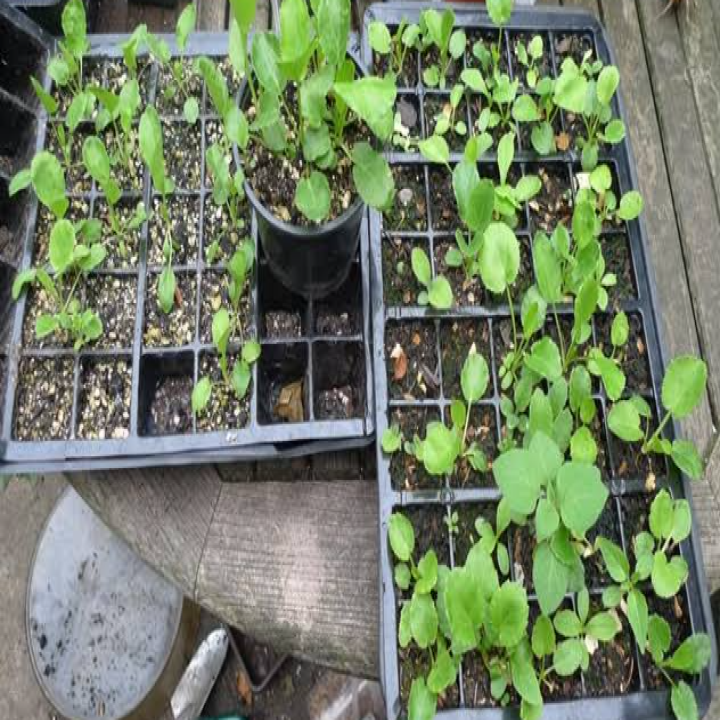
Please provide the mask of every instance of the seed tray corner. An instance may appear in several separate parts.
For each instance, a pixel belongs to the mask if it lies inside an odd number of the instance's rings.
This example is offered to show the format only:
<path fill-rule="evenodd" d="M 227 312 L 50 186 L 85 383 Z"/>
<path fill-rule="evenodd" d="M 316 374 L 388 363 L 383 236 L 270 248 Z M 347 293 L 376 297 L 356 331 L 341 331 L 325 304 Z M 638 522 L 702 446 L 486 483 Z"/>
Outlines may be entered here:
<path fill-rule="evenodd" d="M 420 219 L 408 227 L 387 227 L 381 214 L 370 211 L 377 452 L 380 519 L 380 671 L 389 718 L 399 718 L 406 710 L 408 683 L 403 683 L 397 640 L 399 599 L 395 590 L 392 559 L 387 538 L 388 521 L 394 511 L 433 516 L 424 529 L 426 536 L 437 529 L 440 547 L 432 545 L 451 567 L 466 548 L 446 529 L 442 518 L 454 511 L 474 517 L 486 512 L 492 521 L 500 493 L 490 482 L 470 482 L 454 476 L 433 485 L 411 473 L 414 484 L 409 488 L 399 480 L 407 476 L 407 467 L 394 477 L 396 456 L 388 457 L 382 451 L 379 439 L 397 417 L 405 418 L 412 433 L 416 423 L 443 417 L 456 394 L 448 390 L 459 372 L 455 353 L 476 341 L 483 344 L 491 372 L 490 393 L 475 407 L 486 415 L 492 441 L 499 442 L 501 422 L 498 370 L 503 324 L 509 320 L 509 308 L 480 296 L 479 303 L 466 302 L 445 313 L 412 304 L 418 288 L 404 295 L 395 287 L 392 269 L 399 255 L 386 255 L 389 249 L 405 249 L 399 260 L 409 262 L 409 249 L 420 244 L 428 253 L 434 274 L 440 259 L 434 250 L 453 238 L 452 218 L 448 224 L 442 212 L 455 201 L 452 195 L 434 197 L 433 172 L 421 156 L 390 151 L 386 155 L 395 173 L 406 167 L 411 190 L 422 197 Z M 663 352 L 654 277 L 647 259 L 644 223 L 640 220 L 602 235 L 603 241 L 625 245 L 625 263 L 630 265 L 615 306 L 627 312 L 646 347 L 647 376 L 637 388 L 658 410 L 659 386 L 667 357 Z M 581 699 L 546 702 L 543 718 L 556 719 L 589 716 L 603 720 L 625 717 L 671 720 L 668 690 L 650 690 L 642 657 L 630 637 L 636 684 L 628 694 L 593 698 L 583 675 Z M 502 34 L 505 57 L 512 74 L 511 41 L 518 33 L 542 33 L 550 50 L 551 71 L 557 72 L 556 37 L 582 36 L 605 62 L 613 62 L 613 53 L 603 27 L 590 13 L 562 8 L 519 8 Z M 717 653 L 699 539 L 699 530 L 695 524 L 690 538 L 680 547 L 691 571 L 682 596 L 693 632 L 708 632 L 713 644 L 712 660 L 695 686 L 701 716 L 707 712 L 717 667 Z M 623 523 L 636 499 L 643 497 L 643 486 L 638 478 L 627 480 L 618 471 L 622 458 L 615 456 L 605 421 L 605 399 L 599 387 L 594 396 L 602 412 L 600 432 L 607 451 L 608 484 L 611 494 L 605 521 L 618 527 L 618 541 L 628 549 Z M 431 352 L 409 361 L 408 376 L 419 369 L 435 387 L 419 398 L 405 387 L 393 387 L 391 356 L 396 331 L 414 337 Z M 438 718 L 517 718 L 518 708 L 473 707 L 471 666 L 463 665 L 447 706 L 438 710 Z M 411 58 L 410 83 L 399 90 L 399 100 L 406 100 L 418 111 L 417 134 L 430 134 L 427 99 L 450 96 L 445 92 L 422 87 L 422 60 L 416 52 Z M 363 59 L 368 67 L 375 65 L 366 27 L 376 19 L 393 28 L 404 18 L 416 22 L 427 3 L 392 3 L 371 5 L 364 18 Z M 513 170 L 521 175 L 528 166 L 550 169 L 566 179 L 568 197 L 574 197 L 573 176 L 581 161 L 573 151 L 542 159 L 526 149 L 520 137 Z M 600 161 L 610 164 L 621 192 L 638 188 L 632 151 L 628 140 L 602 153 Z M 455 4 L 456 26 L 478 34 L 493 27 L 485 11 Z M 668 487 L 674 496 L 692 499 L 688 481 L 675 470 L 665 467 L 657 487 Z M 533 231 L 542 228 L 542 218 L 526 207 L 517 234 L 527 254 Z M 480 175 L 491 175 L 497 158 L 491 153 L 480 161 Z M 507 543 L 511 558 L 522 542 L 508 534 Z M 466 103 L 467 127 L 474 123 L 472 97 Z M 606 581 L 593 579 L 591 594 L 595 599 Z M 597 339 L 606 331 L 600 316 L 593 330 Z M 622 99 L 618 94 L 615 111 L 620 118 L 625 116 Z M 520 265 L 532 280 L 532 262 Z M 430 548 L 427 536 L 417 542 Z M 451 163 L 462 157 L 453 151 Z"/>

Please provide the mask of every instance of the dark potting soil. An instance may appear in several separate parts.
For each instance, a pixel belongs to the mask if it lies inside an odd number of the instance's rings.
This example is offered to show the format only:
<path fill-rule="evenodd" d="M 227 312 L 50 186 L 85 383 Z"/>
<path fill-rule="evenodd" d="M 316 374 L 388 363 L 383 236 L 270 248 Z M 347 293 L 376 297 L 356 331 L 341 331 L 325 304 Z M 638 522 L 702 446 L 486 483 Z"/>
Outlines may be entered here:
<path fill-rule="evenodd" d="M 73 399 L 74 365 L 72 358 L 42 358 L 28 357 L 20 361 L 17 393 L 15 407 L 15 422 L 14 437 L 19 440 L 63 440 L 70 438 L 70 425 Z"/>
<path fill-rule="evenodd" d="M 528 166 L 527 173 L 536 175 L 540 178 L 542 186 L 540 192 L 528 203 L 533 231 L 541 230 L 547 233 L 552 233 L 557 225 L 564 224 L 567 228 L 571 228 L 572 212 L 572 196 L 571 181 L 567 170 L 564 165 L 557 165 L 550 164 L 539 166 Z"/>
<path fill-rule="evenodd" d="M 111 60 L 105 59 L 100 62 L 105 66 L 107 75 L 107 87 L 115 93 L 119 94 L 129 78 L 128 70 L 121 60 Z M 152 63 L 146 58 L 138 58 L 137 63 L 137 76 L 141 99 L 143 104 L 147 104 L 149 97 L 149 88 L 150 84 Z"/>
<path fill-rule="evenodd" d="M 590 58 L 594 57 L 594 43 L 591 35 L 566 34 L 562 33 L 555 36 L 555 50 L 559 71 L 564 59 L 569 56 L 573 58 L 578 66 L 581 64 L 585 55 L 588 50 L 592 50 L 593 54 Z"/>
<path fill-rule="evenodd" d="M 405 709 L 407 707 L 413 680 L 418 677 L 427 677 L 432 667 L 430 656 L 427 651 L 420 650 L 412 644 L 406 649 L 398 647 L 398 658 L 401 701 Z M 460 697 L 458 684 L 454 683 L 437 698 L 437 707 L 438 711 L 450 709 L 459 707 Z M 400 610 L 398 608 L 398 624 Z"/>
<path fill-rule="evenodd" d="M 463 691 L 465 706 L 469 708 L 499 707 L 500 703 L 492 697 L 490 675 L 479 652 L 471 652 L 463 655 Z"/>
<path fill-rule="evenodd" d="M 444 484 L 444 479 L 439 476 L 431 476 L 425 469 L 422 463 L 413 456 L 401 450 L 392 455 L 390 461 L 390 473 L 393 489 L 400 491 L 411 491 L 423 489 L 440 489 Z M 429 408 L 409 407 L 407 408 L 394 408 L 390 416 L 390 425 L 399 427 L 404 441 L 409 442 L 413 440 L 416 435 L 421 439 L 425 438 L 427 425 L 431 422 L 440 420 L 440 415 L 437 408 Z"/>
<path fill-rule="evenodd" d="M 147 292 L 145 304 L 144 343 L 146 347 L 171 346 L 180 346 L 192 343 L 195 337 L 196 295 L 196 276 L 183 273 L 176 273 L 176 283 L 175 302 L 169 314 L 165 314 L 160 307 L 157 298 L 157 285 L 160 273 L 148 273 L 147 280 Z"/>
<path fill-rule="evenodd" d="M 521 580 L 528 593 L 534 592 L 534 586 L 532 574 L 533 566 L 533 556 L 536 545 L 536 540 L 533 532 L 528 525 L 524 526 L 513 527 L 512 531 L 512 562 L 516 580 Z"/>
<path fill-rule="evenodd" d="M 422 249 L 429 258 L 429 242 L 423 238 L 406 238 L 384 235 L 382 242 L 383 288 L 385 306 L 399 306 L 416 305 L 418 296 L 423 289 L 413 273 L 411 259 L 413 248 Z"/>
<path fill-rule="evenodd" d="M 474 487 L 496 487 L 492 473 L 492 464 L 498 453 L 497 449 L 499 439 L 494 405 L 481 404 L 472 406 L 466 440 L 468 447 L 474 442 L 485 455 L 488 466 L 486 471 L 482 473 L 475 470 L 466 458 L 459 458 L 454 471 L 450 478 L 450 485 L 455 488 Z M 451 425 L 450 413 L 448 409 L 445 419 L 446 425 Z"/>
<path fill-rule="evenodd" d="M 667 621 L 671 630 L 671 645 L 666 657 L 670 657 L 681 644 L 685 640 L 692 634 L 692 628 L 685 591 L 683 588 L 677 596 L 668 600 L 663 600 L 657 597 L 652 590 L 645 593 L 648 605 L 649 614 L 657 614 Z M 661 689 L 668 686 L 667 680 L 649 657 L 645 656 L 643 660 L 646 683 L 649 689 Z M 674 681 L 682 679 L 687 680 L 687 676 L 669 671 L 670 675 Z"/>
<path fill-rule="evenodd" d="M 155 103 L 160 114 L 171 115 L 183 115 L 183 107 L 187 97 L 194 97 L 197 101 L 200 109 L 202 105 L 202 78 L 194 69 L 194 59 L 186 58 L 180 60 L 174 59 L 169 63 L 159 67 L 158 72 Z M 173 68 L 177 63 L 181 69 L 179 74 L 184 92 L 180 91 L 173 78 Z"/>
<path fill-rule="evenodd" d="M 71 348 L 73 344 L 68 334 L 60 330 L 42 338 L 36 337 L 36 323 L 39 317 L 44 314 L 53 314 L 55 310 L 55 304 L 43 287 L 33 286 L 28 291 L 25 313 L 23 319 L 22 344 L 24 348 L 57 348 L 62 347 Z"/>
<path fill-rule="evenodd" d="M 424 97 L 424 108 L 426 131 L 425 136 L 429 137 L 434 134 L 437 123 L 444 117 L 450 122 L 450 129 L 444 134 L 444 138 L 452 152 L 462 152 L 468 139 L 468 125 L 469 121 L 467 103 L 464 96 L 453 113 L 449 95 L 432 94 Z M 457 133 L 455 129 L 458 122 L 465 123 L 465 133 Z"/>
<path fill-rule="evenodd" d="M 107 253 L 103 267 L 110 269 L 124 269 L 137 267 L 139 259 L 139 247 L 142 234 L 142 227 L 130 231 L 121 238 L 113 233 L 109 217 L 109 211 L 107 203 L 104 198 L 98 197 L 95 201 L 92 215 L 103 223 L 102 240 L 105 245 Z M 123 198 L 114 206 L 114 213 L 122 225 L 134 215 L 136 208 L 143 201 L 138 198 Z"/>
<path fill-rule="evenodd" d="M 163 435 L 186 434 L 192 431 L 192 420 L 191 397 L 193 386 L 192 377 L 183 375 L 179 376 L 174 375 L 161 378 L 154 389 L 154 393 L 150 401 L 146 421 L 145 435 Z"/>
<path fill-rule="evenodd" d="M 93 275 L 87 279 L 85 291 L 87 305 L 98 313 L 103 323 L 103 332 L 96 342 L 94 347 L 101 348 L 131 348 L 133 343 L 136 313 L 137 297 L 137 278 L 132 276 Z"/>
<path fill-rule="evenodd" d="M 451 507 L 451 513 L 458 512 L 457 532 L 453 533 L 454 559 L 455 566 L 461 566 L 465 564 L 469 550 L 479 541 L 479 535 L 476 529 L 476 520 L 481 517 L 488 522 L 495 528 L 496 521 L 497 505 L 490 503 L 476 503 L 471 504 L 460 504 Z"/>
<path fill-rule="evenodd" d="M 242 202 L 237 224 L 233 224 L 227 205 L 217 206 L 210 195 L 206 195 L 204 203 L 203 226 L 203 249 L 205 261 L 210 264 L 228 261 L 238 249 L 241 241 L 249 236 L 251 231 L 251 215 L 247 201 Z"/>
<path fill-rule="evenodd" d="M 402 68 L 397 77 L 398 86 L 404 86 L 408 88 L 413 88 L 417 86 L 418 82 L 418 53 L 414 50 L 410 49 L 406 52 Z M 382 56 L 374 53 L 374 71 L 376 75 L 383 76 L 392 71 L 391 62 L 391 55 Z M 392 36 L 396 32 L 397 28 L 389 27 Z"/>
<path fill-rule="evenodd" d="M 436 237 L 434 241 L 434 258 L 437 275 L 445 276 L 452 288 L 454 304 L 459 307 L 475 307 L 487 304 L 487 295 L 479 277 L 475 276 L 469 277 L 463 267 L 451 267 L 446 264 L 446 253 L 452 248 L 456 248 L 457 244 L 453 238 L 442 238 Z"/>
<path fill-rule="evenodd" d="M 472 30 L 468 32 L 468 40 L 466 48 L 466 57 L 468 66 L 481 68 L 480 62 L 475 53 L 475 44 L 479 43 L 486 48 L 489 53 L 491 50 L 491 46 L 498 43 L 499 33 L 494 31 L 486 30 Z M 509 68 L 507 54 L 507 35 L 503 33 L 500 45 L 499 66 L 499 71 L 504 74 L 508 74 Z"/>
<path fill-rule="evenodd" d="M 652 390 L 650 368 L 645 335 L 641 316 L 635 313 L 629 313 L 628 317 L 630 333 L 626 345 L 616 353 L 626 377 L 626 393 L 640 392 L 644 393 Z M 614 315 L 609 314 L 598 314 L 595 319 L 598 347 L 604 351 L 606 355 L 612 353 L 611 330 Z"/>
<path fill-rule="evenodd" d="M 68 193 L 77 195 L 90 192 L 93 182 L 91 177 L 85 168 L 82 157 L 82 149 L 85 139 L 95 134 L 93 126 L 82 124 L 71 134 L 66 129 L 66 134 L 70 140 L 69 160 L 70 168 L 68 169 L 63 160 L 63 154 L 58 140 L 56 131 L 57 123 L 52 121 L 48 126 L 47 131 L 46 147 L 58 160 L 63 166 L 65 173 L 66 188 Z"/>
<path fill-rule="evenodd" d="M 174 247 L 172 261 L 173 265 L 194 265 L 197 259 L 199 243 L 200 208 L 200 196 L 175 195 L 166 200 L 166 205 L 171 225 L 167 229 L 161 213 L 162 203 L 161 198 L 157 196 L 153 198 L 153 216 L 149 226 L 148 259 L 148 265 L 160 266 L 164 265 L 163 247 L 168 229 Z"/>
<path fill-rule="evenodd" d="M 395 114 L 399 115 L 402 126 L 407 130 L 410 137 L 416 138 L 422 135 L 423 132 L 420 109 L 420 103 L 417 95 L 409 93 L 404 93 L 399 95 L 395 105 Z"/>
<path fill-rule="evenodd" d="M 421 165 L 400 165 L 391 167 L 394 179 L 396 190 L 393 207 L 384 213 L 383 220 L 385 230 L 400 231 L 423 231 L 427 229 L 427 207 L 425 183 L 425 168 Z"/>
<path fill-rule="evenodd" d="M 128 164 L 117 162 L 112 166 L 112 174 L 122 191 L 142 192 L 144 179 L 144 165 L 139 148 L 138 126 L 135 124 L 128 135 L 133 147 L 133 151 Z M 117 150 L 116 132 L 110 125 L 103 133 L 103 140 L 109 154 Z M 126 142 L 123 137 L 122 142 Z"/>
<path fill-rule="evenodd" d="M 621 632 L 609 643 L 600 643 L 595 652 L 591 655 L 589 668 L 584 674 L 586 694 L 592 697 L 608 697 L 622 695 L 639 690 L 639 676 L 631 631 L 627 625 L 624 617 L 618 613 L 618 617 L 623 624 Z M 590 607 L 590 616 L 604 610 L 602 605 L 591 600 Z"/>
<path fill-rule="evenodd" d="M 263 315 L 264 329 L 263 337 L 268 339 L 293 338 L 298 338 L 302 336 L 302 318 L 300 313 L 283 310 L 269 311 Z"/>
<path fill-rule="evenodd" d="M 357 404 L 356 393 L 350 385 L 345 385 L 340 387 L 320 391 L 315 401 L 315 415 L 318 420 L 339 419 L 349 419 L 357 414 Z"/>
<path fill-rule="evenodd" d="M 603 413 L 602 407 L 599 402 L 595 401 L 596 407 L 596 415 L 592 422 L 588 425 L 596 444 L 597 450 L 596 465 L 600 469 L 602 478 L 606 484 L 610 482 L 612 475 L 609 456 L 608 443 L 605 432 Z"/>
<path fill-rule="evenodd" d="M 188 190 L 199 190 L 201 186 L 201 163 L 202 140 L 201 125 L 199 120 L 195 125 L 191 126 L 183 120 L 172 121 L 163 119 L 162 126 L 164 141 L 164 155 L 167 173 L 174 182 L 177 189 Z"/>
<path fill-rule="evenodd" d="M 129 436 L 132 375 L 132 364 L 130 360 L 101 360 L 84 362 L 81 372 L 81 381 L 77 412 L 78 416 L 76 436 L 80 438 L 101 440 L 108 439 L 124 439 Z"/>
<path fill-rule="evenodd" d="M 435 551 L 439 565 L 450 566 L 450 550 L 448 530 L 446 521 L 447 515 L 445 505 L 428 505 L 404 508 L 402 512 L 411 523 L 415 531 L 415 547 L 413 555 L 416 564 L 430 549 Z"/>
<path fill-rule="evenodd" d="M 350 307 L 344 311 L 335 311 L 331 305 L 326 306 L 321 304 L 317 309 L 317 315 L 315 323 L 315 334 L 332 337 L 345 337 L 361 333 L 360 323 L 361 319 L 355 309 Z"/>
<path fill-rule="evenodd" d="M 430 190 L 431 212 L 433 228 L 436 230 L 453 232 L 461 226 L 452 185 L 452 177 L 446 168 L 434 167 L 430 169 Z"/>
<path fill-rule="evenodd" d="M 476 93 L 469 93 L 468 97 L 470 112 L 470 121 L 476 135 L 480 132 L 479 120 L 482 112 L 488 106 L 488 102 L 484 96 Z M 506 134 L 516 132 L 515 125 L 511 119 L 507 124 L 499 122 L 493 127 L 488 127 L 483 131 L 489 133 L 493 141 L 493 148 L 496 149 L 501 138 Z"/>
<path fill-rule="evenodd" d="M 473 345 L 477 353 L 485 359 L 490 370 L 492 366 L 489 325 L 486 320 L 478 319 L 469 320 L 450 320 L 441 323 L 440 337 L 444 396 L 449 399 L 463 399 L 461 384 L 461 375 L 464 364 Z M 491 397 L 493 393 L 492 374 L 483 398 Z"/>
<path fill-rule="evenodd" d="M 624 233 L 602 236 L 601 241 L 602 250 L 606 265 L 606 272 L 616 275 L 617 283 L 614 287 L 608 288 L 608 294 L 611 305 L 615 306 L 627 301 L 637 299 L 638 295 L 628 237 Z"/>
<path fill-rule="evenodd" d="M 388 323 L 386 327 L 385 354 L 387 360 L 389 393 L 391 398 L 411 400 L 437 397 L 439 393 L 440 380 L 437 353 L 437 335 L 435 325 L 427 322 L 415 321 L 410 323 Z"/>
<path fill-rule="evenodd" d="M 510 47 L 511 65 L 513 78 L 520 80 L 520 88 L 529 89 L 526 80 L 527 69 L 518 61 L 517 48 L 520 43 L 524 44 L 526 49 L 536 35 L 540 36 L 543 41 L 543 53 L 541 59 L 536 65 L 538 80 L 544 77 L 552 77 L 553 73 L 550 40 L 548 35 L 544 33 L 521 33 L 511 33 L 508 39 Z"/>
<path fill-rule="evenodd" d="M 229 276 L 223 272 L 205 271 L 201 277 L 200 340 L 204 343 L 212 343 L 212 328 L 213 316 L 221 307 L 230 308 L 228 290 Z M 252 318 L 249 295 L 247 289 L 242 295 L 239 306 L 239 323 L 234 337 L 231 341 L 245 342 L 251 334 Z"/>
<path fill-rule="evenodd" d="M 235 430 L 243 428 L 249 424 L 250 410 L 250 399 L 252 391 L 252 384 L 245 395 L 241 400 L 232 388 L 228 386 L 223 379 L 217 355 L 203 354 L 200 360 L 199 377 L 210 377 L 213 386 L 211 395 L 207 406 L 197 417 L 197 427 L 199 431 Z M 237 355 L 229 353 L 227 359 L 229 373 L 231 373 L 237 359 Z"/>
<path fill-rule="evenodd" d="M 458 79 L 463 69 L 463 58 L 456 60 L 448 55 L 448 64 L 447 69 L 444 75 L 445 82 L 444 89 L 450 90 Z M 440 58 L 440 51 L 434 44 L 420 55 L 423 84 L 424 82 L 424 74 L 426 70 L 435 66 L 441 71 Z M 440 73 L 441 80 L 444 76 Z"/>
<path fill-rule="evenodd" d="M 227 81 L 229 96 L 235 97 L 241 86 L 243 78 L 238 73 L 232 65 L 231 58 L 227 57 L 218 63 L 218 68 Z M 209 92 L 206 92 L 206 113 L 216 112 L 211 99 Z"/>

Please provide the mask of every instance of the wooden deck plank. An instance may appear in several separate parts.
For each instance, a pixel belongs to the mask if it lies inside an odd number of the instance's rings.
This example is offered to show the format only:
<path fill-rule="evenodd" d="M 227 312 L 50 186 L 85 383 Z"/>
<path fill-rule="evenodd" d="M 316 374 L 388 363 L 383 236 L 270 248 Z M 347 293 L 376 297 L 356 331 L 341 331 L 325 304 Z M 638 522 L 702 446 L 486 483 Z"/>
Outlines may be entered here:
<path fill-rule="evenodd" d="M 584 9 L 588 11 L 598 18 L 600 17 L 600 9 L 598 0 L 562 0 L 563 6 Z"/>

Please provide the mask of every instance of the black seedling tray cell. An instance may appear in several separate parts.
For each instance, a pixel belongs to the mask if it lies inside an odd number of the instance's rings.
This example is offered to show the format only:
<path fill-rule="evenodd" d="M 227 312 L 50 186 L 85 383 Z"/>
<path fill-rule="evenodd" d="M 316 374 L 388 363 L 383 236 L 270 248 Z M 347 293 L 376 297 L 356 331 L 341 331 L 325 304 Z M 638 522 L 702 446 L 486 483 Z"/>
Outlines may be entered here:
<path fill-rule="evenodd" d="M 488 472 L 482 479 L 470 477 L 431 478 L 415 467 L 403 466 L 402 454 L 386 456 L 379 441 L 390 424 L 405 421 L 410 438 L 418 423 L 447 416 L 452 398 L 459 396 L 455 377 L 473 341 L 492 369 L 488 393 L 476 407 L 490 442 L 497 442 L 502 421 L 498 372 L 502 354 L 504 324 L 509 322 L 509 307 L 485 294 L 480 283 L 469 291 L 476 294 L 445 313 L 419 306 L 410 268 L 410 248 L 420 245 L 429 255 L 434 275 L 440 258 L 434 249 L 453 241 L 455 226 L 446 213 L 455 206 L 452 190 L 438 202 L 432 203 L 433 175 L 448 172 L 428 165 L 420 155 L 391 151 L 386 154 L 393 169 L 404 166 L 408 169 L 397 186 L 398 192 L 407 187 L 419 201 L 400 229 L 389 229 L 379 212 L 370 214 L 377 449 L 380 505 L 381 604 L 380 663 L 388 716 L 394 719 L 405 713 L 410 680 L 401 677 L 398 643 L 399 601 L 393 578 L 393 561 L 386 534 L 391 513 L 440 513 L 415 531 L 420 545 L 434 548 L 451 566 L 463 561 L 462 535 L 449 535 L 442 518 L 455 511 L 474 520 L 481 511 L 492 521 L 500 494 Z M 667 357 L 663 350 L 653 272 L 648 263 L 643 220 L 602 232 L 605 257 L 622 269 L 627 256 L 631 263 L 619 279 L 618 297 L 611 296 L 610 305 L 623 310 L 642 328 L 646 365 L 627 392 L 640 392 L 658 412 L 659 389 Z M 579 700 L 546 701 L 543 718 L 593 717 L 598 720 L 671 718 L 668 691 L 650 689 L 647 665 L 630 638 L 634 677 L 629 695 L 592 699 L 592 679 L 588 673 L 580 677 Z M 549 68 L 557 73 L 556 39 L 567 34 L 584 35 L 604 62 L 613 62 L 613 54 L 603 27 L 587 12 L 561 9 L 517 10 L 503 35 L 504 52 L 511 72 L 510 44 L 518 33 L 543 34 L 550 51 Z M 598 385 L 594 391 L 600 419 L 597 435 L 605 457 L 598 461 L 612 495 L 602 520 L 602 531 L 613 536 L 627 551 L 630 538 L 622 524 L 633 498 L 648 498 L 641 475 L 629 473 L 625 458 L 619 457 L 606 423 L 606 398 Z M 690 567 L 689 581 L 680 596 L 693 632 L 706 632 L 714 638 L 698 531 L 695 525 L 691 537 L 680 548 Z M 456 688 L 446 693 L 446 706 L 438 709 L 438 718 L 518 718 L 519 708 L 473 707 L 475 696 L 471 658 L 465 657 Z M 581 161 L 574 151 L 542 158 L 525 149 L 517 151 L 511 173 L 542 168 L 565 180 L 570 214 L 575 191 L 571 180 Z M 374 66 L 366 26 L 375 19 L 393 28 L 404 18 L 415 23 L 426 5 L 412 2 L 374 5 L 366 12 L 363 57 L 368 67 Z M 628 142 L 601 151 L 600 163 L 610 164 L 618 188 L 624 192 L 638 187 L 632 151 Z M 390 382 L 394 366 L 390 357 L 396 332 L 404 332 L 409 363 L 403 387 L 394 389 Z M 661 463 L 654 467 L 658 489 L 668 487 L 674 496 L 692 498 L 686 477 Z M 456 25 L 468 34 L 492 27 L 486 12 L 455 5 Z M 420 111 L 420 127 L 427 127 L 423 100 L 438 93 L 422 87 L 422 60 L 416 54 L 418 85 L 401 90 L 400 97 L 411 98 Z M 519 219 L 518 238 L 524 247 L 543 223 L 542 208 L 525 208 Z M 708 708 L 718 659 L 714 647 L 712 661 L 695 686 L 701 716 Z M 510 550 L 512 579 L 521 579 L 514 561 L 521 556 L 522 536 L 512 525 L 504 538 Z M 597 600 L 607 581 L 599 570 L 587 568 L 592 600 Z M 479 161 L 481 177 L 496 173 L 496 158 L 492 150 Z M 603 316 L 594 318 L 595 340 L 602 338 Z M 404 263 L 405 284 L 397 282 L 397 261 Z M 572 307 L 559 307 L 559 314 L 572 322 Z M 521 265 L 520 284 L 523 270 L 532 283 L 532 263 Z M 624 117 L 622 98 L 616 100 L 616 115 Z M 427 347 L 428 351 L 413 356 L 413 345 Z M 461 153 L 451 154 L 451 163 L 461 160 Z M 427 535 L 438 534 L 440 547 Z M 529 587 L 531 604 L 536 598 Z M 515 289 L 516 303 L 522 295 Z"/>
<path fill-rule="evenodd" d="M 169 319 L 154 313 L 154 275 L 163 268 L 153 246 L 152 219 L 144 224 L 128 261 L 111 257 L 86 281 L 87 288 L 109 288 L 108 301 L 97 306 L 105 327 L 102 339 L 77 353 L 49 338 L 35 342 L 32 313 L 37 292 L 24 293 L 17 304 L 6 302 L 4 355 L 0 356 L 4 392 L 0 441 L 1 471 L 12 472 L 169 465 L 298 455 L 368 444 L 374 430 L 374 405 L 370 341 L 369 244 L 367 216 L 363 221 L 360 247 L 347 281 L 332 297 L 312 302 L 289 294 L 275 279 L 266 264 L 258 238 L 256 220 L 247 206 L 247 233 L 255 244 L 256 260 L 247 295 L 245 338 L 258 338 L 263 352 L 253 368 L 251 389 L 234 417 L 246 418 L 239 429 L 208 430 L 203 417 L 192 417 L 189 397 L 196 379 L 217 362 L 210 332 L 213 313 L 222 293 L 226 256 L 206 262 L 205 228 L 213 209 L 211 180 L 206 177 L 205 154 L 208 132 L 219 121 L 202 86 L 201 115 L 193 129 L 174 115 L 161 115 L 161 122 L 179 122 L 190 139 L 185 145 L 197 148 L 194 163 L 172 162 L 169 135 L 164 136 L 167 173 L 182 169 L 187 179 L 168 201 L 169 208 L 178 199 L 189 209 L 176 226 L 188 239 L 173 267 L 183 299 L 184 312 L 176 307 Z M 92 396 L 83 392 L 82 381 L 88 374 L 116 390 L 119 382 L 130 403 L 116 414 L 103 437 L 83 438 L 84 408 L 92 406 Z M 29 205 L 27 218 L 14 232 L 10 250 L 17 259 L 14 267 L 29 267 L 36 258 L 36 231 L 42 212 L 30 191 L 21 196 Z M 127 36 L 89 36 L 91 48 L 86 65 L 102 83 L 112 78 L 121 56 L 118 46 Z M 286 422 L 275 414 L 275 402 L 283 384 L 302 381 L 303 422 Z M 198 33 L 191 35 L 185 56 L 226 57 L 227 33 Z M 90 180 L 77 179 L 69 194 L 73 202 L 94 218 L 102 214 L 103 196 Z M 23 383 L 23 370 L 30 367 L 46 369 L 42 376 L 34 375 L 33 391 L 52 394 L 53 404 L 35 404 L 35 416 L 21 408 L 30 383 Z M 131 208 L 141 198 L 149 208 L 154 195 L 149 173 L 142 168 L 140 184 L 122 195 Z M 272 332 L 273 314 L 281 312 L 297 321 L 296 332 Z M 155 64 L 145 70 L 148 101 L 154 104 L 159 73 Z M 44 116 L 34 150 L 43 147 L 52 132 Z M 12 268 L 0 277 L 3 299 L 8 293 L 15 273 Z M 161 401 L 170 420 L 165 425 L 153 409 Z M 134 307 L 122 291 L 123 285 L 134 288 Z M 174 37 L 163 36 L 175 54 Z M 37 439 L 37 427 L 44 428 L 46 439 Z"/>

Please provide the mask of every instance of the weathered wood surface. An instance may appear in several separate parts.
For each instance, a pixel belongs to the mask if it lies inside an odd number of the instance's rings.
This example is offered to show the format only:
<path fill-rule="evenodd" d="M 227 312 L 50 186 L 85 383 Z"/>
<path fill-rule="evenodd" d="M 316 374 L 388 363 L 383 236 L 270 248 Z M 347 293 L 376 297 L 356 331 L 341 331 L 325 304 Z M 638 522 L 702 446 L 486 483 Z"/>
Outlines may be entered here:
<path fill-rule="evenodd" d="M 372 464 L 366 466 L 361 452 L 270 463 L 166 470 L 129 471 L 71 476 L 70 481 L 95 510 L 146 559 L 206 607 L 230 623 L 281 649 L 356 673 L 376 675 L 378 618 L 376 494 Z M 665 343 L 670 357 L 683 352 L 704 352 L 713 373 L 708 399 L 685 428 L 707 453 L 712 443 L 715 412 L 720 405 L 719 336 L 718 276 L 720 224 L 718 217 L 718 61 L 716 32 L 720 32 L 720 0 L 689 18 L 658 17 L 664 0 L 565 0 L 564 4 L 582 6 L 603 17 L 616 50 L 641 190 L 646 199 L 645 217 L 651 262 L 656 275 Z M 695 505 L 700 518 L 707 570 L 712 587 L 720 586 L 720 540 L 715 538 L 720 498 L 720 444 L 709 463 L 707 480 L 695 486 Z M 125 0 L 102 0 L 100 30 L 120 32 L 141 20 L 155 30 L 172 30 L 177 12 L 129 5 Z M 218 0 L 198 0 L 201 27 L 216 30 L 225 20 L 225 3 Z M 269 18 L 266 2 L 257 15 L 265 25 Z M 559 0 L 546 0 L 540 4 L 559 4 Z"/>

